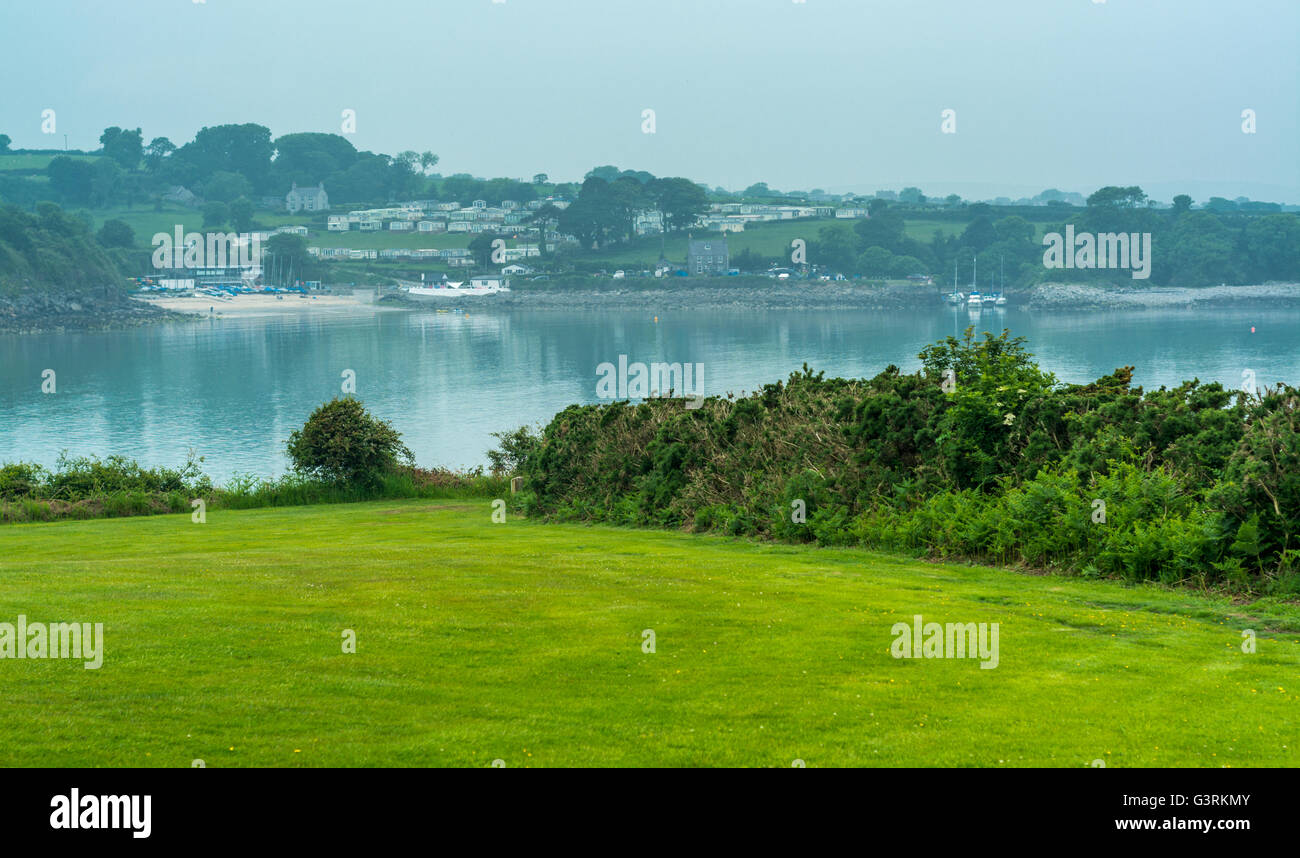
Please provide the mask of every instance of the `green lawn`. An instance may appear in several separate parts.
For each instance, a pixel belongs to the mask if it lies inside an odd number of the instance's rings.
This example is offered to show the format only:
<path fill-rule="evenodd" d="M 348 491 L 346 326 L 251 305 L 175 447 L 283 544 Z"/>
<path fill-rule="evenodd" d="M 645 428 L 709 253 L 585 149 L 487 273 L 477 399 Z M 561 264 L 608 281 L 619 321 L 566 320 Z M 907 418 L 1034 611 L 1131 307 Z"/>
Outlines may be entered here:
<path fill-rule="evenodd" d="M 131 207 L 120 206 L 110 208 L 89 210 L 94 222 L 94 229 L 98 230 L 107 219 L 118 219 L 124 221 L 134 230 L 137 247 L 152 247 L 152 236 L 158 233 L 173 235 L 176 225 L 181 224 L 187 232 L 206 232 L 203 226 L 203 215 L 201 210 L 171 203 L 164 203 L 161 211 L 156 211 L 152 202 L 144 202 Z M 255 216 L 256 228 L 260 230 L 272 230 L 276 227 L 290 225 L 307 225 L 315 232 L 309 221 L 301 215 L 258 211 Z M 223 231 L 230 231 L 234 228 L 228 224 L 223 227 Z"/>
<path fill-rule="evenodd" d="M 695 765 L 789 766 L 910 765 L 985 766 L 1209 766 L 1296 765 L 1300 678 L 1300 607 L 1268 603 L 1241 605 L 1191 594 L 953 565 L 931 565 L 854 550 L 825 550 L 656 532 L 511 520 L 493 525 L 487 501 L 397 502 L 209 513 L 206 525 L 176 516 L 0 527 L 0 622 L 102 621 L 106 638 L 103 667 L 88 671 L 72 660 L 0 660 L 0 766 L 232 766 L 484 766 Z M 890 626 L 919 613 L 937 622 L 1000 622 L 999 666 L 985 671 L 975 659 L 892 659 Z M 1243 628 L 1258 631 L 1258 653 L 1240 651 Z M 357 653 L 341 652 L 344 629 L 356 631 Z M 656 653 L 642 652 L 644 629 L 655 630 Z"/>
<path fill-rule="evenodd" d="M 747 248 L 765 256 L 789 256 L 791 241 L 797 237 L 808 241 L 815 240 L 819 230 L 837 223 L 851 229 L 854 221 L 823 218 L 749 224 L 743 232 L 725 234 L 729 252 L 733 258 Z M 674 234 L 663 239 L 659 236 L 649 236 L 636 239 L 625 246 L 592 253 L 590 259 L 612 267 L 623 266 L 652 267 L 662 253 L 667 259 L 683 262 L 687 254 L 687 235 Z M 695 238 L 722 238 L 720 232 L 695 230 Z"/>

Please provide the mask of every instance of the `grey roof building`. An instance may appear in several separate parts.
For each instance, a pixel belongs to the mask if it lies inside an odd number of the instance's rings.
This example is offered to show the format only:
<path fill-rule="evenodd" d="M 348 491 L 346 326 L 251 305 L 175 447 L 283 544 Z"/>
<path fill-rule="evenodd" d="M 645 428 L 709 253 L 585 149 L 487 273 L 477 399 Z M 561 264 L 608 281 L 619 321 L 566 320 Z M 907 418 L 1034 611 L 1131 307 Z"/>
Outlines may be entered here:
<path fill-rule="evenodd" d="M 294 183 L 285 198 L 285 207 L 288 212 L 309 211 L 324 211 L 329 209 L 328 197 L 322 183 L 314 188 L 300 188 Z"/>
<path fill-rule="evenodd" d="M 729 268 L 729 253 L 726 239 L 721 237 L 696 240 L 688 237 L 687 272 L 691 276 L 702 275 L 725 274 Z"/>

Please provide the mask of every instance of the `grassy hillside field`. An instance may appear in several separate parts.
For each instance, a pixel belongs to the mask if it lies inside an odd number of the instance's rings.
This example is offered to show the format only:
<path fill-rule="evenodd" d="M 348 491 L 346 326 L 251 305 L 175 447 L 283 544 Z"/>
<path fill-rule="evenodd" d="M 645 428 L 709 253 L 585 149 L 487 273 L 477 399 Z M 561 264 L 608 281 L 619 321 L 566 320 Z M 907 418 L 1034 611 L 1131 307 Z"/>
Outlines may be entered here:
<path fill-rule="evenodd" d="M 752 224 L 741 233 L 729 233 L 725 235 L 732 258 L 746 249 L 768 257 L 785 257 L 789 255 L 792 239 L 799 238 L 809 241 L 815 240 L 822 229 L 833 226 L 839 226 L 851 230 L 856 221 L 825 218 Z M 626 245 L 591 254 L 593 258 L 611 265 L 621 265 L 650 267 L 659 259 L 661 252 L 670 260 L 685 260 L 687 249 L 687 236 L 675 234 L 665 239 L 655 236 L 639 238 Z M 917 220 L 907 222 L 906 233 L 911 237 L 926 241 L 930 241 L 936 229 L 942 229 L 951 234 L 964 228 L 964 224 Z M 716 237 L 721 234 L 711 231 L 695 231 L 696 238 Z"/>
<path fill-rule="evenodd" d="M 8 153 L 0 155 L 0 171 L 44 170 L 54 158 L 60 156 L 55 154 Z M 94 162 L 99 156 L 71 153 L 66 156 L 74 160 Z"/>
<path fill-rule="evenodd" d="M 208 513 L 207 524 L 193 524 L 188 515 L 0 527 L 0 622 L 103 622 L 106 641 L 103 667 L 89 671 L 73 660 L 0 660 L 4 727 L 0 766 L 242 766 L 560 766 L 638 765 L 847 766 L 1152 766 L 1297 765 L 1300 749 L 1294 726 L 1300 708 L 1300 607 L 1265 602 L 1243 605 L 1195 594 L 905 560 L 865 552 L 755 543 L 672 533 L 537 523 L 516 518 L 494 525 L 488 501 L 415 501 Z M 893 659 L 891 625 L 920 613 L 929 622 L 1000 622 L 999 666 L 986 670 L 974 659 Z M 1258 652 L 1242 653 L 1242 629 L 1257 631 Z M 356 654 L 342 652 L 343 630 L 356 631 Z M 641 651 L 645 629 L 655 632 L 655 653 Z"/>

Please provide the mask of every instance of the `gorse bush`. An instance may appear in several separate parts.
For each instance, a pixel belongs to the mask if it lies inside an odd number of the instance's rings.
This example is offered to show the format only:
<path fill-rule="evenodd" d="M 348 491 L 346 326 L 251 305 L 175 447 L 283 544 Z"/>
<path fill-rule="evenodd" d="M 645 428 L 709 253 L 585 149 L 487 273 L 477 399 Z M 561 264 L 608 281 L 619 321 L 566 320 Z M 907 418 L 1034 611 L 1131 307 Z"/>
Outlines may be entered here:
<path fill-rule="evenodd" d="M 519 468 L 527 478 L 526 508 L 545 515 L 843 545 L 864 545 L 935 557 L 952 557 L 1121 578 L 1292 592 L 1296 587 L 1300 501 L 1299 392 L 1285 385 L 1254 397 L 1196 380 L 1150 392 L 1131 386 L 1133 367 L 1123 367 L 1087 385 L 1063 384 L 1037 366 L 1019 338 L 968 332 L 961 338 L 950 337 L 921 351 L 922 370 L 907 375 L 892 365 L 871 380 L 828 379 L 806 368 L 743 399 L 711 398 L 694 411 L 671 399 L 569 407 L 529 442 L 511 437 L 513 449 L 527 449 Z"/>
<path fill-rule="evenodd" d="M 492 437 L 498 439 L 499 447 L 488 451 L 491 473 L 505 475 L 518 473 L 525 468 L 528 458 L 537 448 L 537 438 L 526 425 L 513 431 L 492 433 Z"/>

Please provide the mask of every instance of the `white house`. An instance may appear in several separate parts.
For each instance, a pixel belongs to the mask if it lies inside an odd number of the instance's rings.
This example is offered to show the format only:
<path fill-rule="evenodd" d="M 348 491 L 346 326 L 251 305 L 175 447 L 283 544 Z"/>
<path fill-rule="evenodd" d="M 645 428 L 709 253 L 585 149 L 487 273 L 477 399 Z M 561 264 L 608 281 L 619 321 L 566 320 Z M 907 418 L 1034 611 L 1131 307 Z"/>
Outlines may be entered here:
<path fill-rule="evenodd" d="M 351 219 L 349 215 L 330 215 L 327 219 L 327 231 L 349 231 L 351 224 Z"/>
<path fill-rule="evenodd" d="M 538 257 L 540 256 L 540 249 L 537 245 L 527 244 L 522 244 L 512 248 L 504 248 L 502 252 L 502 260 L 505 262 L 517 262 L 523 259 Z"/>
<path fill-rule="evenodd" d="M 411 231 L 414 226 L 413 222 L 405 220 L 394 220 L 389 223 L 389 230 L 394 232 L 403 231 Z"/>
<path fill-rule="evenodd" d="M 664 232 L 662 214 L 657 208 L 635 212 L 633 220 L 633 227 L 636 235 L 657 234 Z"/>
<path fill-rule="evenodd" d="M 502 268 L 502 275 L 524 275 L 533 273 L 533 269 L 527 266 L 519 264 L 511 264 Z"/>

